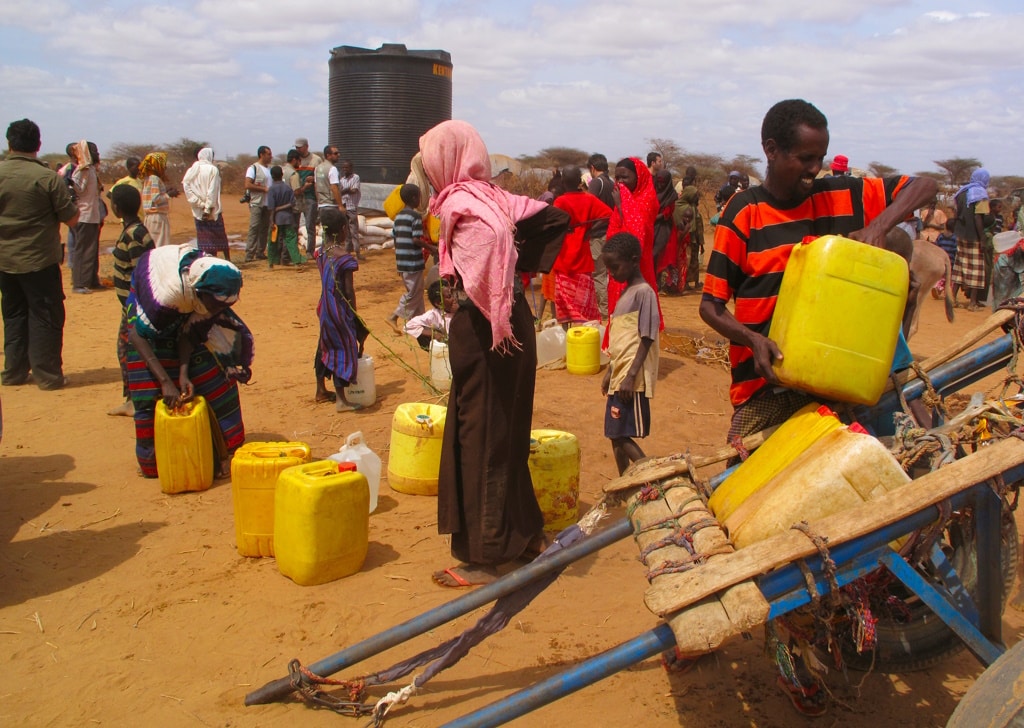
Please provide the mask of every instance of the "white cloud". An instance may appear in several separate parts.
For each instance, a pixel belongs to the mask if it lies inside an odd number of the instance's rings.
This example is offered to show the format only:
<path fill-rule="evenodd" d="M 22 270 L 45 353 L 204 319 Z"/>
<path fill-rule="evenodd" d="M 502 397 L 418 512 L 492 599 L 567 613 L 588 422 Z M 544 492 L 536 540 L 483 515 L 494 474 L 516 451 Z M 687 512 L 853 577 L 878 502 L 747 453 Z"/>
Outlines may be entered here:
<path fill-rule="evenodd" d="M 445 49 L 453 55 L 453 111 L 477 125 L 493 149 L 518 156 L 549 146 L 576 145 L 612 156 L 641 153 L 649 137 L 669 138 L 694 151 L 759 155 L 758 130 L 765 109 L 780 98 L 799 96 L 815 102 L 829 115 L 835 144 L 897 167 L 929 168 L 931 159 L 957 154 L 995 160 L 1024 172 L 1024 152 L 1006 143 L 1021 120 L 1014 110 L 1024 84 L 1007 54 L 1024 34 L 1024 18 L 1015 0 L 991 0 L 985 12 L 944 11 L 921 0 L 843 0 L 794 6 L 789 0 L 764 0 L 756 4 L 717 0 L 529 0 L 519 3 L 460 0 L 384 0 L 360 4 L 314 0 L 174 0 L 76 4 L 58 0 L 7 0 L 8 27 L 0 29 L 0 77 L 7 109 L 30 109 L 46 128 L 64 130 L 70 119 L 98 140 L 208 138 L 223 157 L 267 143 L 276 149 L 299 133 L 322 145 L 327 126 L 329 53 L 337 44 L 372 48 L 397 41 L 412 49 Z"/>

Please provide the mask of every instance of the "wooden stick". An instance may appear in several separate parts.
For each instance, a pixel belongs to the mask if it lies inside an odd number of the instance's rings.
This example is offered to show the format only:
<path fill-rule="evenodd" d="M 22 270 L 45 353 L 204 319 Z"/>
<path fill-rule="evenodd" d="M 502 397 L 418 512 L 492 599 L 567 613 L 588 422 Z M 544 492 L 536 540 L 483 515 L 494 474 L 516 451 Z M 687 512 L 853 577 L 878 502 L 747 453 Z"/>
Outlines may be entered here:
<path fill-rule="evenodd" d="M 811 531 L 828 538 L 830 546 L 850 541 L 903 519 L 1024 462 L 1024 441 L 1011 437 L 982 449 L 939 470 L 930 473 L 883 497 L 810 524 Z M 700 568 L 667 577 L 648 589 L 645 595 L 645 602 L 650 610 L 661 617 L 670 614 L 733 585 L 768 572 L 780 566 L 817 553 L 816 548 L 804 534 L 791 530 L 716 559 L 712 569 Z"/>
<path fill-rule="evenodd" d="M 639 464 L 634 472 L 627 473 L 606 483 L 603 488 L 604 493 L 619 492 L 676 475 L 689 473 L 684 452 L 653 459 L 653 462 Z M 721 462 L 738 455 L 738 451 L 729 445 L 706 456 L 698 456 L 690 458 L 694 467 L 699 468 Z M 743 445 L 747 450 L 753 450 L 760 446 L 780 426 L 776 425 L 744 438 Z"/>

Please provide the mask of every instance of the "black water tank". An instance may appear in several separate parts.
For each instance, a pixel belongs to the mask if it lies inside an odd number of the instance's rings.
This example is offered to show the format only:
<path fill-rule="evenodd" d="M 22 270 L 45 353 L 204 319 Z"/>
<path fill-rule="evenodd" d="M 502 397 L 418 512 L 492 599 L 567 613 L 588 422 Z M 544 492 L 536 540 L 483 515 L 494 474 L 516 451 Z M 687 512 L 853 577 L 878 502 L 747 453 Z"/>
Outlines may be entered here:
<path fill-rule="evenodd" d="M 329 108 L 328 141 L 340 149 L 341 160 L 350 159 L 363 182 L 399 184 L 407 180 L 410 159 L 417 153 L 419 136 L 439 123 L 452 118 L 452 65 L 450 52 L 438 50 L 409 51 L 403 44 L 384 44 L 377 50 L 342 46 L 332 49 L 329 64 Z"/>

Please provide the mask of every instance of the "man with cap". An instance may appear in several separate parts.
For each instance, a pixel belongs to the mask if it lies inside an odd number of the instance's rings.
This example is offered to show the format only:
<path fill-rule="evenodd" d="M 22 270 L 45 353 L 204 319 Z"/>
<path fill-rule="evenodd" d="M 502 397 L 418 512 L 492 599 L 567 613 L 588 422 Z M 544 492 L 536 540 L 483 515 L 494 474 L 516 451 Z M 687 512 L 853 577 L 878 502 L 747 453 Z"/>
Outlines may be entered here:
<path fill-rule="evenodd" d="M 835 155 L 831 164 L 831 172 L 832 176 L 850 176 L 848 157 L 844 155 L 838 154 Z"/>
<path fill-rule="evenodd" d="M 739 186 L 741 178 L 740 171 L 729 171 L 728 180 L 718 191 L 715 196 L 716 207 L 717 211 L 721 211 L 725 204 L 732 196 L 736 191 Z"/>
<path fill-rule="evenodd" d="M 301 157 L 293 164 L 299 176 L 300 185 L 295 191 L 297 200 L 303 208 L 307 238 L 306 246 L 308 255 L 312 256 L 316 247 L 316 235 L 318 220 L 318 206 L 314 184 L 314 174 L 317 166 L 324 161 L 320 156 L 310 152 L 308 139 L 303 137 L 295 138 L 294 147 Z"/>

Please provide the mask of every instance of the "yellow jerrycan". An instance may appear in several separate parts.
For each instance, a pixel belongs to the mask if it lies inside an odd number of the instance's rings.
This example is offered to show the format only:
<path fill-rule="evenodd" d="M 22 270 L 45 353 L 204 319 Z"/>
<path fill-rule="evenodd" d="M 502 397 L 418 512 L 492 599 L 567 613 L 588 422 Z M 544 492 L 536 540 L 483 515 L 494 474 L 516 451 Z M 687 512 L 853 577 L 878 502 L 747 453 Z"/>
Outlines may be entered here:
<path fill-rule="evenodd" d="M 393 417 L 388 467 L 388 483 L 392 490 L 406 494 L 436 496 L 438 491 L 438 478 L 444 429 L 446 420 L 447 408 L 439 405 L 423 403 L 403 403 L 397 408 Z"/>
<path fill-rule="evenodd" d="M 240 555 L 250 557 L 260 557 L 273 556 L 274 512 L 274 500 L 278 476 L 287 468 L 309 462 L 311 457 L 309 445 L 299 442 L 252 442 L 243 444 L 235 453 L 231 462 L 232 496 L 235 521 L 236 546 Z"/>
<path fill-rule="evenodd" d="M 177 407 L 168 408 L 162 399 L 158 400 L 155 411 L 154 434 L 157 468 L 162 491 L 169 494 L 208 490 L 212 484 L 214 473 L 214 456 L 211 423 L 211 413 L 205 399 L 201 395 Z"/>
<path fill-rule="evenodd" d="M 355 470 L 354 464 L 323 460 L 290 467 L 280 474 L 275 494 L 274 549 L 279 571 L 299 585 L 323 584 L 358 572 L 363 565 L 368 549 L 369 509 L 369 487 L 365 476 Z"/>
<path fill-rule="evenodd" d="M 575 523 L 578 517 L 579 480 L 581 455 L 577 437 L 571 433 L 554 430 L 539 429 L 531 431 L 529 467 L 535 494 L 544 517 L 544 530 L 559 531 Z"/>
<path fill-rule="evenodd" d="M 906 261 L 897 254 L 839 236 L 825 236 L 793 248 L 783 276 L 769 334 L 783 352 L 783 359 L 774 363 L 776 374 L 784 385 L 818 395 L 826 399 L 872 405 L 880 398 L 890 373 L 907 296 L 909 277 Z"/>

